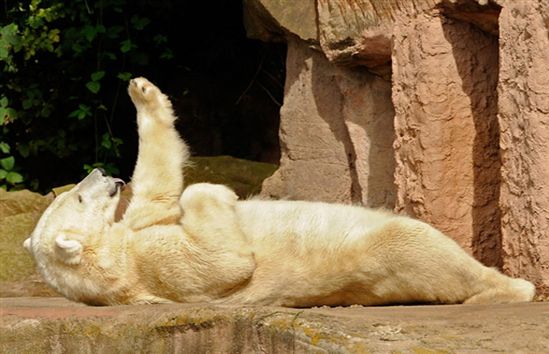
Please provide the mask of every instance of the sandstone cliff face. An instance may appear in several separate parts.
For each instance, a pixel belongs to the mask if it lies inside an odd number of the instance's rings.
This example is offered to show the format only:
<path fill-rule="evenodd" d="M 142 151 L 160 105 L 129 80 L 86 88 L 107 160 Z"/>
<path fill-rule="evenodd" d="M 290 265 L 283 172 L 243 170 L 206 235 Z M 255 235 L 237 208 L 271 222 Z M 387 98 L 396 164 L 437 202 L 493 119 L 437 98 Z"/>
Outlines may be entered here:
<path fill-rule="evenodd" d="M 549 2 L 542 0 L 528 2 L 508 1 L 502 9 L 500 16 L 500 66 L 498 88 L 498 114 L 500 129 L 500 145 L 502 158 L 500 207 L 501 209 L 503 269 L 511 275 L 525 275 L 549 292 L 549 69 Z"/>
<path fill-rule="evenodd" d="M 244 0 L 248 35 L 267 41 L 274 40 L 288 42 L 287 75 L 284 103 L 281 112 L 280 136 L 282 151 L 279 170 L 263 184 L 263 194 L 277 197 L 361 203 L 371 207 L 383 206 L 423 219 L 444 231 L 485 264 L 502 268 L 510 274 L 535 281 L 541 291 L 549 290 L 549 115 L 549 3 L 544 0 L 521 1 L 503 0 L 423 0 L 401 1 L 347 0 L 306 0 L 300 1 Z"/>
<path fill-rule="evenodd" d="M 366 202 L 370 205 L 392 207 L 394 200 L 394 186 L 392 180 L 394 165 L 391 146 L 394 138 L 392 121 L 394 114 L 391 102 L 390 83 L 364 70 L 340 68 L 333 65 L 320 53 L 303 45 L 296 38 L 289 38 L 288 43 L 287 70 L 284 105 L 281 110 L 281 115 L 290 119 L 282 119 L 280 126 L 281 148 L 281 168 L 263 184 L 263 194 L 294 199 L 307 199 L 340 202 Z"/>
<path fill-rule="evenodd" d="M 395 124 L 397 137 L 394 145 L 397 163 L 395 176 L 398 192 L 396 211 L 417 217 L 435 225 L 487 264 L 493 266 L 500 266 L 500 232 L 498 203 L 499 183 L 499 159 L 497 117 L 497 97 L 496 93 L 498 57 L 497 38 L 488 34 L 469 24 L 440 16 L 437 11 L 413 16 L 399 16 L 395 24 L 393 63 L 393 101 L 396 109 Z"/>

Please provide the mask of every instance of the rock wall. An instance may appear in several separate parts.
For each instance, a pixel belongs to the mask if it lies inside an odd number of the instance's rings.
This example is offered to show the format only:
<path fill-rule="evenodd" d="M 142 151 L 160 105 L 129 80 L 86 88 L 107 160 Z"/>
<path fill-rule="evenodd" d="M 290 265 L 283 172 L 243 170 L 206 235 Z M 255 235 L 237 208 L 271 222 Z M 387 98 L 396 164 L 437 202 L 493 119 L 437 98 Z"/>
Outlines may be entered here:
<path fill-rule="evenodd" d="M 498 114 L 500 129 L 500 142 L 502 161 L 501 176 L 502 180 L 500 200 L 502 232 L 503 258 L 503 269 L 508 273 L 516 276 L 525 275 L 549 294 L 549 69 L 549 3 L 543 0 L 526 2 L 518 1 L 507 1 L 501 12 L 499 25 L 500 37 L 500 75 L 498 85 Z"/>
<path fill-rule="evenodd" d="M 417 217 L 430 223 L 452 237 L 489 266 L 500 266 L 500 232 L 498 203 L 499 183 L 499 139 L 497 123 L 497 87 L 498 49 L 497 38 L 480 30 L 471 24 L 442 17 L 436 10 L 413 16 L 399 16 L 395 22 L 393 54 L 393 100 L 396 112 L 395 119 L 396 138 L 394 146 L 397 164 L 395 179 L 398 191 L 396 211 Z"/>
<path fill-rule="evenodd" d="M 394 187 L 392 180 L 394 161 L 391 145 L 394 139 L 392 121 L 394 114 L 392 107 L 390 82 L 363 69 L 339 68 L 333 65 L 319 52 L 302 45 L 298 39 L 290 37 L 288 42 L 287 70 L 284 105 L 281 109 L 281 116 L 292 119 L 281 119 L 280 128 L 281 154 L 280 168 L 272 177 L 266 180 L 263 186 L 263 194 L 293 199 L 308 199 L 341 202 L 348 201 L 366 203 L 370 205 L 391 207 L 394 203 Z"/>
<path fill-rule="evenodd" d="M 542 292 L 549 291 L 549 117 L 549 36 L 549 3 L 545 0 L 520 1 L 508 0 L 409 0 L 382 1 L 366 0 L 304 0 L 300 1 L 244 0 L 246 25 L 250 37 L 268 41 L 284 41 L 288 43 L 287 73 L 284 104 L 281 110 L 280 138 L 282 151 L 279 170 L 263 184 L 263 194 L 276 197 L 362 203 L 371 207 L 383 206 L 426 220 L 444 231 L 485 264 L 502 268 L 507 273 L 533 280 Z"/>

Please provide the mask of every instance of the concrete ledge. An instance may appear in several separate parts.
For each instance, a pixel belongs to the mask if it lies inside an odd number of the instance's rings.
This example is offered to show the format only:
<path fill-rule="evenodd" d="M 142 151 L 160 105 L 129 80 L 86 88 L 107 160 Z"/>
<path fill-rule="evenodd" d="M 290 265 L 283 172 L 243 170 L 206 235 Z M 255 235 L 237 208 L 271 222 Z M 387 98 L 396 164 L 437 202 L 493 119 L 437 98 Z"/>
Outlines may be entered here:
<path fill-rule="evenodd" d="M 507 305 L 478 306 L 466 305 L 324 308 L 298 309 L 260 307 L 234 307 L 179 304 L 132 306 L 91 307 L 73 303 L 61 298 L 1 298 L 0 353 L 138 353 L 291 353 L 295 352 L 336 353 L 397 352 L 421 353 L 452 352 L 482 353 L 491 352 L 549 352 L 549 303 L 531 303 Z"/>

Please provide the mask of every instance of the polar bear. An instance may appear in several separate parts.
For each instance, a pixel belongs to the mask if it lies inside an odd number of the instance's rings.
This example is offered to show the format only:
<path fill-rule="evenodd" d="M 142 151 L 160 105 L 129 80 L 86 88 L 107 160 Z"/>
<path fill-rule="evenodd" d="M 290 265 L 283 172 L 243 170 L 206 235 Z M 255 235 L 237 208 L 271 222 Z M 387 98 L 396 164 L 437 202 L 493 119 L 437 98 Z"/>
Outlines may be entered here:
<path fill-rule="evenodd" d="M 189 156 L 187 147 L 174 128 L 175 117 L 169 99 L 144 77 L 130 80 L 128 91 L 137 111 L 139 150 L 132 181 L 133 196 L 121 220 L 115 222 L 114 215 L 123 182 L 96 169 L 71 190 L 60 195 L 43 214 L 31 236 L 23 243 L 34 257 L 38 268 L 47 283 L 69 299 L 95 305 L 133 304 L 173 302 L 202 302 L 303 307 L 326 305 L 374 305 L 420 303 L 491 303 L 532 301 L 535 291 L 533 284 L 523 279 L 514 279 L 483 265 L 469 255 L 452 240 L 426 223 L 387 212 L 349 205 L 299 201 L 238 200 L 234 192 L 225 186 L 202 183 L 188 186 L 183 192 L 182 168 Z"/>

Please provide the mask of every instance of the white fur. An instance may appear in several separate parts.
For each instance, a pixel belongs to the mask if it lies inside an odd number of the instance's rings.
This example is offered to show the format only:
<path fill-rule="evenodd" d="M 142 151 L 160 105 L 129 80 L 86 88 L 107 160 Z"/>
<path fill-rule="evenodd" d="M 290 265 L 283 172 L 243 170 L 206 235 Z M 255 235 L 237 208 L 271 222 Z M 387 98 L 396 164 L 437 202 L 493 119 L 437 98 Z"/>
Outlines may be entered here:
<path fill-rule="evenodd" d="M 425 223 L 388 212 L 347 205 L 294 201 L 237 200 L 235 193 L 225 186 L 201 183 L 183 189 L 182 168 L 188 157 L 188 148 L 174 128 L 175 118 L 168 98 L 144 78 L 131 80 L 129 93 L 136 107 L 140 141 L 138 157 L 132 181 L 133 197 L 122 220 L 114 223 L 114 211 L 119 199 L 117 180 L 95 171 L 70 191 L 58 197 L 42 216 L 31 237 L 24 243 L 34 256 L 40 271 L 49 284 L 70 299 L 92 304 L 123 304 L 203 301 L 292 306 L 411 303 L 416 302 L 441 303 L 482 303 L 531 301 L 536 289 L 526 280 L 510 278 L 493 269 L 485 267 L 462 250 L 455 242 Z"/>

